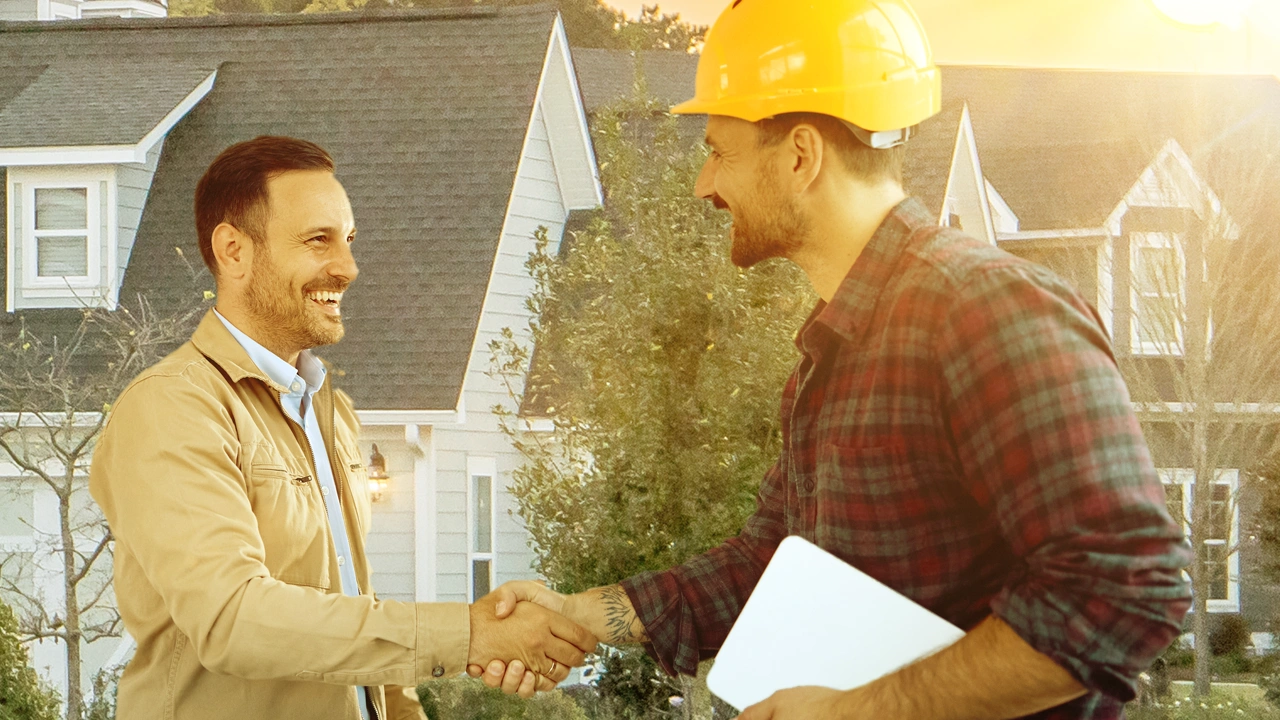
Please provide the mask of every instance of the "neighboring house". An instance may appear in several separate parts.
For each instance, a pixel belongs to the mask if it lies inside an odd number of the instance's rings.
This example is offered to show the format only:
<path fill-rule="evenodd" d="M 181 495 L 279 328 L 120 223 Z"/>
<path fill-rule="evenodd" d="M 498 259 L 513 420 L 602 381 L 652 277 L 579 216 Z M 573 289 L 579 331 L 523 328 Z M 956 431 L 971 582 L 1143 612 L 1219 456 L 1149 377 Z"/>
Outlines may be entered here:
<path fill-rule="evenodd" d="M 1268 645 L 1280 598 L 1272 582 L 1258 572 L 1261 549 L 1250 539 L 1257 496 L 1238 491 L 1242 473 L 1254 467 L 1280 430 L 1280 367 L 1263 359 L 1280 356 L 1280 345 L 1248 356 L 1247 377 L 1214 374 L 1260 322 L 1278 323 L 1280 273 L 1272 272 L 1269 286 L 1250 264 L 1278 262 L 1279 254 L 1259 251 L 1280 246 L 1280 208 L 1272 200 L 1280 180 L 1280 78 L 999 68 L 943 67 L 943 110 L 924 124 L 906 152 L 905 184 L 940 220 L 1058 272 L 1093 303 L 1106 323 L 1174 513 L 1190 515 L 1193 456 L 1186 436 L 1195 403 L 1186 394 L 1187 355 L 1196 349 L 1190 329 L 1197 287 L 1187 254 L 1222 255 L 1221 248 L 1196 248 L 1193 240 L 1211 221 L 1223 224 L 1207 240 L 1237 246 L 1225 255 L 1243 282 L 1252 282 L 1259 294 L 1237 293 L 1229 307 L 1208 305 L 1208 334 L 1221 342 L 1198 348 L 1207 357 L 1211 348 L 1220 362 L 1209 365 L 1213 409 L 1205 427 L 1216 468 L 1213 530 L 1206 542 L 1217 561 L 1211 586 L 1210 613 L 1243 615 L 1261 648 Z M 574 53 L 588 111 L 606 107 L 642 87 L 664 105 L 692 97 L 697 58 L 683 53 L 585 50 Z M 1258 161 L 1242 168 L 1240 159 L 1252 157 Z"/>
<path fill-rule="evenodd" d="M 37 333 L 73 327 L 82 304 L 115 309 L 119 299 L 145 295 L 162 311 L 191 291 L 179 253 L 198 264 L 192 205 L 194 186 L 209 162 L 227 145 L 268 133 L 312 139 L 332 152 L 360 229 L 355 252 L 362 274 L 343 299 L 347 336 L 341 344 L 320 350 L 359 409 L 366 458 L 376 442 L 390 478 L 375 508 L 369 548 L 375 588 L 383 599 L 466 602 L 507 580 L 532 577 L 532 552 L 505 485 L 519 461 L 490 409 L 510 398 L 487 374 L 490 342 L 506 327 L 524 331 L 530 316 L 523 302 L 533 286 L 523 266 L 541 226 L 558 245 L 569 211 L 599 207 L 603 197 L 563 24 L 553 9 L 467 9 L 395 13 L 0 24 L 0 159 L 8 318 L 21 314 Z M 34 526 L 49 527 L 48 492 L 12 476 L 0 520 L 0 552 L 22 552 Z M 129 652 L 127 641 L 90 646 L 87 671 Z M 57 681 L 62 652 L 40 646 L 36 664 Z M 46 578 L 51 602 L 60 598 L 56 577 Z M 0 323 L 0 332 L 8 342 L 16 324 Z"/>
<path fill-rule="evenodd" d="M 0 0 L 0 21 L 28 21 L 32 20 L 49 21 L 114 17 L 129 18 L 142 18 L 165 17 L 168 13 L 168 0 Z"/>

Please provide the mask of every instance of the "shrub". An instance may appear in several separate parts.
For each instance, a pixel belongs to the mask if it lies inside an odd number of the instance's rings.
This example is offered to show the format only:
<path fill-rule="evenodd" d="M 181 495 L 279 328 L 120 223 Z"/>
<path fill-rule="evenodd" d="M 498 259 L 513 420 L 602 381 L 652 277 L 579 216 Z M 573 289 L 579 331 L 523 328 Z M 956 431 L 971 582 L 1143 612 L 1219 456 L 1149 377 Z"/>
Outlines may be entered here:
<path fill-rule="evenodd" d="M 515 695 L 505 695 L 500 690 L 490 689 L 478 680 L 466 678 L 434 681 L 421 685 L 417 689 L 424 711 L 431 720 L 588 720 L 587 715 L 574 701 L 559 690 L 542 693 L 527 702 Z"/>
<path fill-rule="evenodd" d="M 60 712 L 59 702 L 54 694 L 44 686 L 29 663 L 28 655 L 19 641 L 17 620 L 11 608 L 0 601 L 0 720 L 57 720 Z"/>
<path fill-rule="evenodd" d="M 92 700 L 85 708 L 84 720 L 115 720 L 116 712 L 116 696 L 119 679 L 123 670 L 123 666 L 100 669 L 93 679 L 92 688 L 93 695 Z"/>
<path fill-rule="evenodd" d="M 1239 615 L 1227 615 L 1222 617 L 1216 628 L 1210 631 L 1209 643 L 1212 655 L 1219 656 L 1238 654 L 1243 656 L 1251 641 L 1250 630 L 1246 621 Z"/>

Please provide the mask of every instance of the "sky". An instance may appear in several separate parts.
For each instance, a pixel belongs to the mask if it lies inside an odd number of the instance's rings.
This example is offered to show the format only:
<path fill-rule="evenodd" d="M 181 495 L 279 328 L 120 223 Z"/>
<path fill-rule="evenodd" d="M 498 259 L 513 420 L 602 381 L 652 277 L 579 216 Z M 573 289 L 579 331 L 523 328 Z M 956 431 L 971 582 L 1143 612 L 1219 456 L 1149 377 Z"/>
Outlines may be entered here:
<path fill-rule="evenodd" d="M 1280 0 L 911 0 L 929 36 L 938 63 L 1222 73 L 1280 74 Z M 1175 23 L 1157 9 L 1157 4 L 1222 6 L 1230 3 L 1246 9 L 1237 26 L 1192 27 Z M 712 24 L 727 0 L 656 0 L 664 12 L 679 12 L 682 17 L 698 24 Z M 605 0 L 632 15 L 645 3 L 626 0 Z"/>

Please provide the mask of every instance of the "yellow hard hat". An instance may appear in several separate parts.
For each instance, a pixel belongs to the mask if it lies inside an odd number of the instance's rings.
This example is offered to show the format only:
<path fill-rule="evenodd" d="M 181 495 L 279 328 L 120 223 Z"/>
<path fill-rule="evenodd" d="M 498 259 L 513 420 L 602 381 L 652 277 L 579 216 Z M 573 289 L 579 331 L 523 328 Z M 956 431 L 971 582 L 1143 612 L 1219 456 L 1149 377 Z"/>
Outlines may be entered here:
<path fill-rule="evenodd" d="M 726 115 L 753 122 L 788 112 L 811 112 L 834 116 L 854 126 L 861 140 L 874 147 L 890 147 L 905 141 L 913 127 L 939 111 L 941 103 L 940 72 L 933 62 L 929 43 L 917 16 L 905 0 L 735 0 L 718 18 L 707 36 L 697 70 L 695 98 L 672 108 L 673 113 Z"/>

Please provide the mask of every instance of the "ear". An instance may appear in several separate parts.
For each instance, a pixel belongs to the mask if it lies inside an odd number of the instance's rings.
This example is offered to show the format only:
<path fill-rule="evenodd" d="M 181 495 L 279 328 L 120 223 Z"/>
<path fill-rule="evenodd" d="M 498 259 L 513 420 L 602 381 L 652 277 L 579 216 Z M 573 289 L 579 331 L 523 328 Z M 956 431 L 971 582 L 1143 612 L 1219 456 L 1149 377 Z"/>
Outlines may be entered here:
<path fill-rule="evenodd" d="M 825 141 L 816 128 L 809 124 L 801 123 L 792 129 L 785 147 L 789 165 L 787 169 L 793 189 L 796 193 L 802 193 L 811 187 L 821 172 L 825 156 Z"/>
<path fill-rule="evenodd" d="M 212 248 L 219 270 L 219 277 L 229 279 L 241 279 L 248 275 L 253 261 L 253 240 L 245 233 L 228 223 L 223 222 L 216 226 L 212 234 Z"/>

